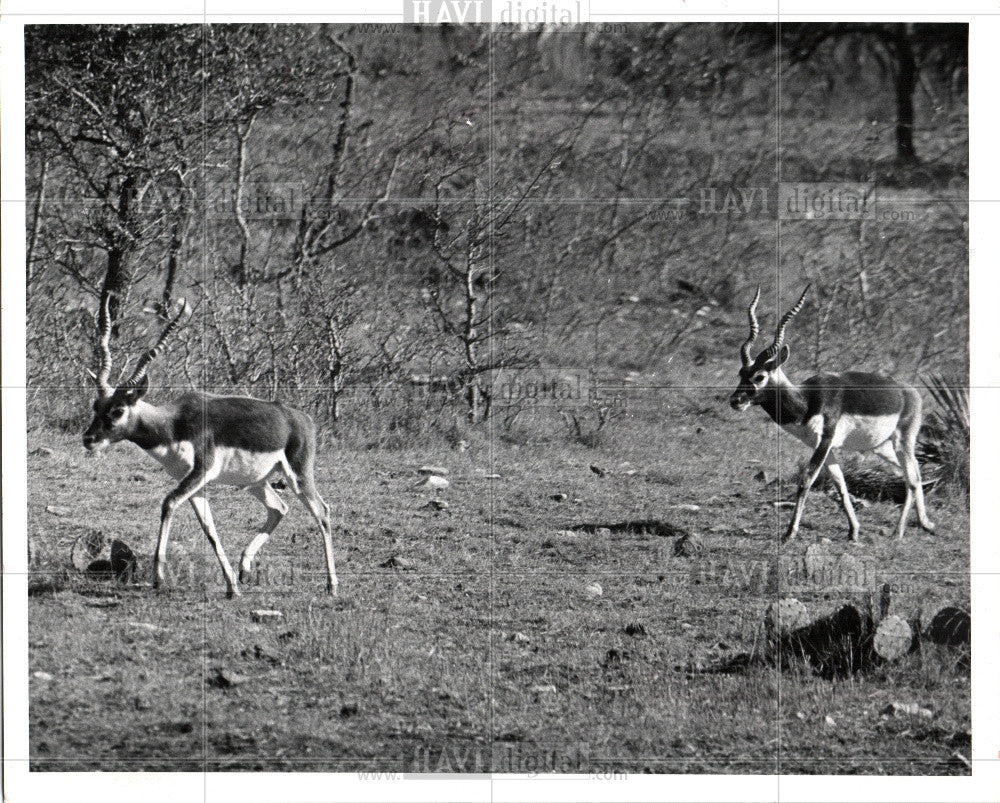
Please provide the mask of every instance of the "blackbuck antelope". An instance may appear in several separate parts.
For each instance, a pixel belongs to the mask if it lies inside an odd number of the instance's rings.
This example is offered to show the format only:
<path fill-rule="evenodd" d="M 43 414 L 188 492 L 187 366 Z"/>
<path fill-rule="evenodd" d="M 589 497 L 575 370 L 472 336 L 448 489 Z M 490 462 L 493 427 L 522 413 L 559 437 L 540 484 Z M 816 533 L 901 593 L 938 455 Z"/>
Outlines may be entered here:
<path fill-rule="evenodd" d="M 777 424 L 814 451 L 801 477 L 792 519 L 785 537 L 786 542 L 797 534 L 808 493 L 825 465 L 837 488 L 849 523 L 851 541 L 858 538 L 859 526 L 836 451 L 873 452 L 901 471 L 906 483 L 906 495 L 897 529 L 897 537 L 902 539 L 914 497 L 920 525 L 929 533 L 935 528 L 927 516 L 919 467 L 914 450 L 922 418 L 922 398 L 914 388 L 882 375 L 851 371 L 838 374 L 823 373 L 806 379 L 801 385 L 794 385 L 781 369 L 789 355 L 789 347 L 784 342 L 786 328 L 803 306 L 808 290 L 808 285 L 794 306 L 780 319 L 773 343 L 752 359 L 750 350 L 760 330 L 755 312 L 760 296 L 759 287 L 748 309 L 750 334 L 740 349 L 742 364 L 739 373 L 739 385 L 730 398 L 731 408 L 743 411 L 753 404 L 760 405 Z"/>
<path fill-rule="evenodd" d="M 245 549 L 240 562 L 240 580 L 247 583 L 255 556 L 289 509 L 267 481 L 274 471 L 283 472 L 291 488 L 316 520 L 323 536 L 328 575 L 327 591 L 335 596 L 337 589 L 329 508 L 317 491 L 314 479 L 316 432 L 309 415 L 278 403 L 237 396 L 220 396 L 190 392 L 160 407 L 142 401 L 149 388 L 148 368 L 188 310 L 186 302 L 164 330 L 155 344 L 142 355 L 131 378 L 114 389 L 109 382 L 111 368 L 109 299 L 106 295 L 98 317 L 99 370 L 93 376 L 98 390 L 93 420 L 82 437 L 87 450 L 98 451 L 120 440 L 130 440 L 162 464 L 179 485 L 164 498 L 153 570 L 154 586 L 166 584 L 166 552 L 173 518 L 178 507 L 189 500 L 219 560 L 230 598 L 239 594 L 236 578 L 218 536 L 205 491 L 213 483 L 246 488 L 266 507 L 267 520 Z"/>

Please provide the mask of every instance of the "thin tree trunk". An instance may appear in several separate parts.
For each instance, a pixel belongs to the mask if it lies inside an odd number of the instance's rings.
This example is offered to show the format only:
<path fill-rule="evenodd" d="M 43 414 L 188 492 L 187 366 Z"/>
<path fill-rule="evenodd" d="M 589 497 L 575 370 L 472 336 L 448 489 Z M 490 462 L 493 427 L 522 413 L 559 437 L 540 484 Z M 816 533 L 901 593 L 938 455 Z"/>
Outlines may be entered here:
<path fill-rule="evenodd" d="M 40 232 L 41 211 L 43 206 L 46 187 L 48 159 L 43 156 L 41 161 L 39 179 L 39 184 L 34 206 L 32 223 L 26 256 L 26 280 L 30 285 L 33 275 L 34 256 Z"/>
<path fill-rule="evenodd" d="M 906 24 L 900 23 L 897 27 L 894 42 L 896 61 L 895 90 L 897 111 L 896 134 L 897 158 L 901 161 L 913 162 L 917 160 L 913 138 L 915 118 L 913 100 L 917 83 L 918 73 L 916 61 Z"/>

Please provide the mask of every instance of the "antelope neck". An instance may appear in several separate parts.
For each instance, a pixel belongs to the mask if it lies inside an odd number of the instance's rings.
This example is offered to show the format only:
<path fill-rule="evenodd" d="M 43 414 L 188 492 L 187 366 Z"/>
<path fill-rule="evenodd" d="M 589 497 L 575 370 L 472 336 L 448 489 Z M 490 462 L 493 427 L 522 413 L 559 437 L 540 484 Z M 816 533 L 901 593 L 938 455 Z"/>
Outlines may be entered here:
<path fill-rule="evenodd" d="M 161 446 L 167 446 L 173 443 L 175 439 L 173 420 L 168 410 L 140 401 L 139 400 L 134 431 L 128 436 L 129 440 L 145 450 L 149 450 Z"/>
<path fill-rule="evenodd" d="M 790 382 L 779 367 L 772 375 L 771 380 L 766 388 L 762 391 L 760 405 L 778 425 L 804 424 L 808 406 L 802 391 Z"/>

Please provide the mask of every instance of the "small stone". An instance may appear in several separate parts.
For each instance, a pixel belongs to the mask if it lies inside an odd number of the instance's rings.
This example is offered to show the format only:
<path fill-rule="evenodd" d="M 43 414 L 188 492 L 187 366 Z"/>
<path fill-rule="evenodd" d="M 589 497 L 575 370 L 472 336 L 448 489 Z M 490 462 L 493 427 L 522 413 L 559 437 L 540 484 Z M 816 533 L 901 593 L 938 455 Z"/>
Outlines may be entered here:
<path fill-rule="evenodd" d="M 828 727 L 836 727 L 836 723 L 834 719 L 829 715 L 827 715 L 824 720 L 824 724 Z"/>
<path fill-rule="evenodd" d="M 793 501 L 777 501 L 771 503 L 773 507 L 780 509 L 793 508 L 795 504 Z"/>
<path fill-rule="evenodd" d="M 557 693 L 557 687 L 553 684 L 537 684 L 531 687 L 531 692 L 538 694 L 553 694 Z"/>
<path fill-rule="evenodd" d="M 410 570 L 414 568 L 414 562 L 400 555 L 394 555 L 379 565 L 381 568 L 385 568 L 405 570 Z"/>
<path fill-rule="evenodd" d="M 251 619 L 255 622 L 259 623 L 276 622 L 283 619 L 283 614 L 281 611 L 269 609 L 258 609 L 251 611 Z"/>
<path fill-rule="evenodd" d="M 72 509 L 64 506 L 48 505 L 46 507 L 46 511 L 52 515 L 59 517 L 66 517 L 72 515 Z"/>
<path fill-rule="evenodd" d="M 762 482 L 765 486 L 770 485 L 777 479 L 772 472 L 762 469 L 755 474 L 754 479 Z"/>
<path fill-rule="evenodd" d="M 642 623 L 630 622 L 625 626 L 624 631 L 625 634 L 634 638 L 646 637 L 646 629 Z"/>
<path fill-rule="evenodd" d="M 36 671 L 31 675 L 38 680 L 45 681 L 49 681 L 54 680 L 54 676 L 48 672 L 42 671 Z"/>
<path fill-rule="evenodd" d="M 571 530 L 562 530 L 552 533 L 555 537 L 563 539 L 574 539 L 578 537 L 579 533 L 575 531 Z"/>
<path fill-rule="evenodd" d="M 700 539 L 696 536 L 692 534 L 686 534 L 677 539 L 674 544 L 673 551 L 674 555 L 681 557 L 693 557 L 699 555 L 703 550 L 703 545 Z"/>
<path fill-rule="evenodd" d="M 606 527 L 599 527 L 595 532 L 596 535 L 603 538 L 609 538 L 612 536 L 612 532 L 610 528 Z"/>
<path fill-rule="evenodd" d="M 568 495 L 565 493 L 557 493 L 549 496 L 552 501 L 561 502 L 568 500 Z"/>
<path fill-rule="evenodd" d="M 672 509 L 688 512 L 698 512 L 702 509 L 699 505 L 688 503 L 684 503 L 671 506 L 671 510 Z"/>
<path fill-rule="evenodd" d="M 530 643 L 530 638 L 525 634 L 521 632 L 515 632 L 510 638 L 511 641 L 518 644 L 526 644 Z"/>
<path fill-rule="evenodd" d="M 600 477 L 606 477 L 607 471 L 593 464 L 589 466 L 591 472 L 595 474 Z"/>
<path fill-rule="evenodd" d="M 447 468 L 431 465 L 423 465 L 417 469 L 417 474 L 424 476 L 438 476 L 442 477 L 447 476 L 449 472 Z"/>
<path fill-rule="evenodd" d="M 450 484 L 446 478 L 435 475 L 428 475 L 425 481 L 418 483 L 417 488 L 421 490 L 440 491 L 448 488 Z"/>
<path fill-rule="evenodd" d="M 208 680 L 209 685 L 218 688 L 231 688 L 246 683 L 250 678 L 223 668 L 216 668 Z"/>
<path fill-rule="evenodd" d="M 163 631 L 164 627 L 151 623 L 134 621 L 130 621 L 126 624 L 132 628 L 145 631 L 151 633 L 157 633 Z"/>
<path fill-rule="evenodd" d="M 917 717 L 923 719 L 931 719 L 935 716 L 931 710 L 923 708 L 916 703 L 905 704 L 893 701 L 882 710 L 882 714 L 886 716 L 902 716 Z"/>
<path fill-rule="evenodd" d="M 50 448 L 46 447 L 39 447 L 30 452 L 32 456 L 48 458 L 54 455 L 54 450 Z"/>
<path fill-rule="evenodd" d="M 429 501 L 427 507 L 428 507 L 434 510 L 440 511 L 449 510 L 449 503 L 446 501 L 438 499 L 433 499 Z"/>
<path fill-rule="evenodd" d="M 594 582 L 585 587 L 585 592 L 588 597 L 592 599 L 595 599 L 603 595 L 603 589 L 600 583 Z"/>

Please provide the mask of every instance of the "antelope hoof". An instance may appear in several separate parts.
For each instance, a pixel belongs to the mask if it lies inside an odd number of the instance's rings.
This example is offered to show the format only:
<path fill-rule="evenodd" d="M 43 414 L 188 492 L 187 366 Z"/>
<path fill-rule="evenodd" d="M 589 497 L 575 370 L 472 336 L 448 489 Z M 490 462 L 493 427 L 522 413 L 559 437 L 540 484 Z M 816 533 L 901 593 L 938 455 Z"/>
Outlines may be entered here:
<path fill-rule="evenodd" d="M 152 585 L 155 590 L 164 590 L 168 585 L 165 570 L 159 566 L 154 569 Z"/>
<path fill-rule="evenodd" d="M 328 582 L 327 587 L 327 594 L 333 597 L 338 597 L 338 584 Z"/>
<path fill-rule="evenodd" d="M 252 564 L 240 567 L 239 576 L 239 583 L 245 585 L 250 585 L 252 578 Z"/>
<path fill-rule="evenodd" d="M 796 538 L 797 534 L 797 530 L 790 528 L 785 534 L 782 540 L 783 544 L 788 542 Z"/>
<path fill-rule="evenodd" d="M 237 587 L 232 586 L 227 589 L 226 595 L 228 599 L 236 598 L 241 596 L 241 593 Z"/>
<path fill-rule="evenodd" d="M 859 529 L 852 529 L 849 534 L 849 540 L 855 543 L 859 541 Z"/>
<path fill-rule="evenodd" d="M 926 522 L 921 522 L 920 525 L 926 532 L 931 533 L 935 532 L 936 526 L 933 522 L 928 521 Z"/>

